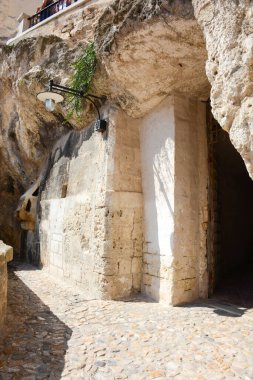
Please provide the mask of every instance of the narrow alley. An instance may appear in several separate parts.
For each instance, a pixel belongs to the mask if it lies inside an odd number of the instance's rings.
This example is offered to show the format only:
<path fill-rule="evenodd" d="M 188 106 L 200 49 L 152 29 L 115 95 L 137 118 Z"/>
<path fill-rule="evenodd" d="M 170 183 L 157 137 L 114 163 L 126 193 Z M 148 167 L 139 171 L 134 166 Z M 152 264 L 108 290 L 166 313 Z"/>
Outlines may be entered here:
<path fill-rule="evenodd" d="M 24 380 L 47 379 L 85 380 L 128 379 L 136 380 L 147 379 L 180 379 L 184 380 L 223 379 L 253 379 L 253 310 L 242 309 L 209 301 L 208 303 L 197 303 L 183 307 L 167 307 L 143 298 L 132 299 L 127 302 L 85 300 L 78 290 L 57 282 L 45 272 L 28 265 L 13 265 L 10 275 L 8 311 L 6 327 L 0 345 L 0 379 L 5 380 L 20 379 Z"/>

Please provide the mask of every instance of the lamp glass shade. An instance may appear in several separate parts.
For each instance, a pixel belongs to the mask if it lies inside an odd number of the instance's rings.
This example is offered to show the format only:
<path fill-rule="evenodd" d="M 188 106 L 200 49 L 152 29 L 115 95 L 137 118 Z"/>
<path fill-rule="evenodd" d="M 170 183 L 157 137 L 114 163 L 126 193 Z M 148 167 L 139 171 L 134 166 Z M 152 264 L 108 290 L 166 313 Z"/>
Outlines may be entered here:
<path fill-rule="evenodd" d="M 54 111 L 55 107 L 55 101 L 52 99 L 46 99 L 44 103 L 45 105 L 46 110 L 50 112 Z"/>

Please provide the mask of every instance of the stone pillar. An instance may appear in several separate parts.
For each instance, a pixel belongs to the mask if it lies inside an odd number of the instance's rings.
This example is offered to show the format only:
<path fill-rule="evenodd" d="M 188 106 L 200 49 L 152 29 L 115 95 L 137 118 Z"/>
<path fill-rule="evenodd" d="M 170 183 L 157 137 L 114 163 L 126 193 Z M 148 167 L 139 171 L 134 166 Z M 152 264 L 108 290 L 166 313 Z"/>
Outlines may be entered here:
<path fill-rule="evenodd" d="M 195 99 L 189 99 L 183 96 L 173 95 L 165 100 L 148 115 L 139 121 L 141 141 L 143 189 L 144 201 L 144 227 L 143 276 L 142 289 L 146 294 L 159 301 L 176 304 L 193 300 L 200 296 L 205 297 L 207 293 L 206 231 L 207 225 L 207 181 L 208 177 L 205 117 L 205 105 Z"/>
<path fill-rule="evenodd" d="M 12 247 L 5 245 L 1 240 L 0 243 L 0 329 L 1 329 L 4 323 L 6 315 L 7 303 L 7 284 L 8 280 L 7 267 L 7 263 L 13 259 L 13 251 Z"/>
<path fill-rule="evenodd" d="M 120 109 L 111 109 L 110 118 L 109 133 L 110 139 L 108 155 L 107 174 L 105 204 L 105 223 L 104 246 L 103 251 L 105 272 L 104 285 L 104 292 L 114 299 L 124 296 L 129 296 L 132 292 L 141 291 L 142 261 L 143 227 L 142 213 L 143 205 L 141 175 L 139 130 L 135 120 L 129 117 Z"/>
<path fill-rule="evenodd" d="M 21 13 L 19 17 L 17 19 L 18 23 L 17 36 L 21 35 L 22 33 L 30 27 L 29 22 L 29 18 L 30 16 L 25 13 Z"/>
<path fill-rule="evenodd" d="M 206 105 L 196 99 L 192 99 L 180 96 L 174 96 L 175 131 L 175 186 L 174 190 L 175 194 L 174 199 L 175 204 L 174 215 L 174 241 L 173 264 L 172 297 L 172 302 L 174 305 L 194 300 L 200 297 L 207 297 L 208 293 L 207 263 L 206 252 L 206 237 L 208 218 L 208 200 L 207 196 L 208 174 L 207 138 L 206 125 Z"/>

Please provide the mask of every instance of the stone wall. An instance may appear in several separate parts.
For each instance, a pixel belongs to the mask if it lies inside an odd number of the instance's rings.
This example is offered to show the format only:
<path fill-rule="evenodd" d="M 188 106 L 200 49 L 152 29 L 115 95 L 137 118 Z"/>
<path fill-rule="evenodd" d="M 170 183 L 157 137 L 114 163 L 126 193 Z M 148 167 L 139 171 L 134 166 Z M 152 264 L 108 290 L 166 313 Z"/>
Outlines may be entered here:
<path fill-rule="evenodd" d="M 94 133 L 91 128 L 80 132 L 72 132 L 60 141 L 54 151 L 52 165 L 45 189 L 42 194 L 40 223 L 41 261 L 43 266 L 47 266 L 54 276 L 71 280 L 76 284 L 81 285 L 86 289 L 88 298 L 97 298 L 99 293 L 99 273 L 93 273 L 95 258 L 93 253 L 96 237 L 100 232 L 95 230 L 94 220 L 99 209 L 100 195 L 105 186 L 105 147 L 101 135 Z"/>
<path fill-rule="evenodd" d="M 109 142 L 110 150 L 108 158 L 106 204 L 105 238 L 104 255 L 107 257 L 105 263 L 110 269 L 106 282 L 107 292 L 117 298 L 120 292 L 122 296 L 128 295 L 133 291 L 140 291 L 141 287 L 142 263 L 143 223 L 143 205 L 141 177 L 140 150 L 140 146 L 139 131 L 134 119 L 130 118 L 126 113 L 120 110 L 114 110 L 110 117 L 109 134 L 111 141 Z"/>
<path fill-rule="evenodd" d="M 197 100 L 174 94 L 165 100 L 145 117 L 140 119 L 134 119 L 128 116 L 120 109 L 112 107 L 104 108 L 104 115 L 108 120 L 108 131 L 102 135 L 94 131 L 93 125 L 86 129 L 69 133 L 58 141 L 52 152 L 46 177 L 40 186 L 42 192 L 38 215 L 39 234 L 29 231 L 29 242 L 32 234 L 40 239 L 35 245 L 40 244 L 41 262 L 54 276 L 75 284 L 83 288 L 86 298 L 121 298 L 141 290 L 146 294 L 157 300 L 176 304 L 207 296 L 208 285 L 206 252 L 207 206 L 207 186 L 208 182 L 205 105 Z M 142 218 L 144 204 L 144 224 Z"/>
<path fill-rule="evenodd" d="M 1 329 L 4 323 L 6 314 L 7 302 L 7 284 L 8 280 L 7 267 L 7 263 L 12 260 L 13 256 L 13 252 L 12 247 L 5 245 L 1 240 L 0 242 L 0 329 Z"/>
<path fill-rule="evenodd" d="M 175 145 L 174 103 L 173 97 L 169 97 L 158 106 L 146 117 L 141 121 L 140 126 L 142 161 L 142 171 L 144 202 L 144 232 L 143 267 L 143 291 L 154 299 L 167 301 L 171 299 L 173 244 L 174 224 L 174 205 Z"/>
<path fill-rule="evenodd" d="M 51 169 L 41 196 L 40 235 L 41 261 L 55 277 L 62 278 L 83 288 L 85 296 L 89 298 L 119 298 L 140 290 L 141 280 L 142 248 L 142 206 L 140 156 L 138 129 L 122 111 L 111 108 L 108 112 L 108 118 L 109 122 L 108 131 L 102 135 L 93 131 L 93 125 L 89 128 L 80 132 L 72 132 L 60 140 L 54 150 Z"/>
<path fill-rule="evenodd" d="M 206 105 L 196 99 L 192 99 L 176 96 L 174 100 L 175 126 L 175 176 L 174 221 L 175 225 L 174 238 L 173 283 L 173 288 L 172 303 L 176 304 L 190 301 L 201 297 L 206 298 L 208 294 L 207 261 L 206 254 L 206 239 L 208 220 L 208 200 L 207 196 L 208 178 L 208 162 L 206 124 Z"/>
<path fill-rule="evenodd" d="M 208 180 L 205 111 L 205 105 L 197 100 L 177 95 L 173 95 L 157 107 L 147 116 L 138 122 L 140 127 L 141 135 L 142 167 L 144 203 L 144 242 L 143 291 L 154 299 L 176 304 L 207 296 L 208 281 L 207 276 L 206 244 L 207 212 L 207 184 Z"/>

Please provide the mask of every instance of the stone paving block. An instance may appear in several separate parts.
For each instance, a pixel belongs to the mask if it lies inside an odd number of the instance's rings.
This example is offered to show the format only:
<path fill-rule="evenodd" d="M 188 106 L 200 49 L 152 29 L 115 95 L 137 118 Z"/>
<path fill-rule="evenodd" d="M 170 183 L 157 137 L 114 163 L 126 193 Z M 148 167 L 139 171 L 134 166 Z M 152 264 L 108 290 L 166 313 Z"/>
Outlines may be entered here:
<path fill-rule="evenodd" d="M 108 301 L 86 300 L 81 290 L 59 281 L 43 270 L 37 270 L 32 266 L 21 265 L 16 272 L 10 272 L 9 302 L 6 328 L 0 342 L 0 379 L 21 379 L 34 380 L 45 379 L 86 380 L 105 379 L 112 380 L 116 379 L 143 380 L 153 379 L 160 380 L 241 380 L 252 379 L 253 371 L 253 334 L 251 314 L 248 310 L 238 316 L 231 313 L 226 316 L 217 314 L 217 304 L 213 307 L 204 302 L 186 305 L 182 307 L 172 307 L 154 302 L 150 299 L 138 296 L 124 301 Z"/>

